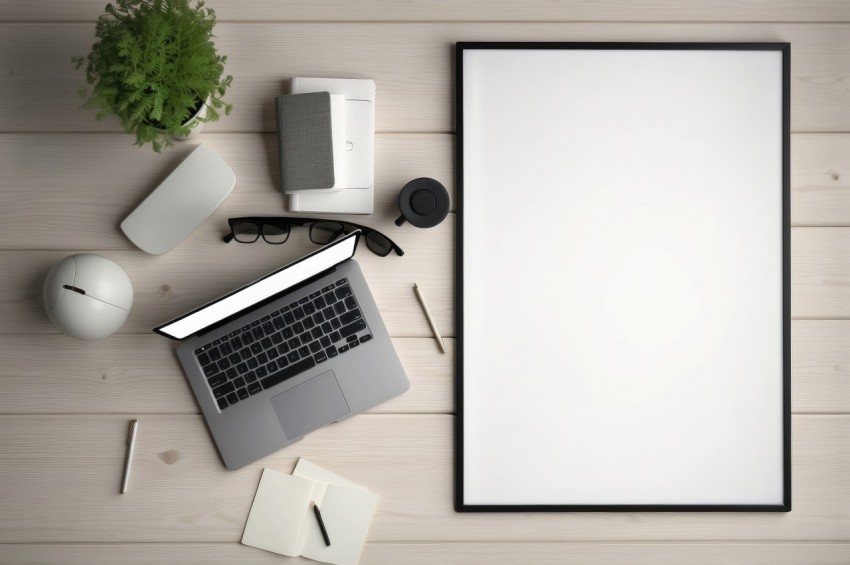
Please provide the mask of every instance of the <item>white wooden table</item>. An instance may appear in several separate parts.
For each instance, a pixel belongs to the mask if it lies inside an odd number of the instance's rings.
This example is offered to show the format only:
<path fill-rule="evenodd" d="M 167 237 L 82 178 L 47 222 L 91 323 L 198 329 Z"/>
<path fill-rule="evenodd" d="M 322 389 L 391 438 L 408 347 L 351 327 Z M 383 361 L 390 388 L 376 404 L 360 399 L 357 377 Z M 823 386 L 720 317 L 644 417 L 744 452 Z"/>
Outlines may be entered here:
<path fill-rule="evenodd" d="M 231 116 L 208 126 L 200 138 L 234 167 L 238 186 L 212 219 L 171 252 L 155 258 L 136 249 L 121 235 L 117 224 L 191 149 L 187 144 L 159 155 L 133 147 L 114 119 L 98 123 L 75 92 L 84 79 L 69 57 L 87 53 L 105 0 L 0 0 L 0 562 L 111 563 L 296 563 L 238 543 L 262 466 L 289 471 L 303 456 L 377 492 L 381 497 L 363 563 L 850 563 L 850 89 L 850 2 L 839 0 L 676 1 L 413 1 L 209 0 L 218 13 L 217 44 L 236 80 L 227 98 L 236 106 Z M 793 512 L 786 514 L 677 513 L 455 514 L 453 508 L 454 216 L 432 230 L 393 226 L 395 194 L 406 181 L 422 175 L 436 178 L 454 191 L 453 43 L 460 40 L 788 41 L 792 43 Z M 168 341 L 149 332 L 151 327 L 314 248 L 300 232 L 282 247 L 223 245 L 227 216 L 285 213 L 278 189 L 273 97 L 285 91 L 288 78 L 296 76 L 370 77 L 377 81 L 376 213 L 358 220 L 388 233 L 407 253 L 380 259 L 364 249 L 357 254 L 413 385 L 409 393 L 233 473 L 223 468 Z M 94 252 L 116 260 L 130 274 L 136 293 L 132 314 L 119 333 L 99 342 L 77 342 L 54 331 L 40 302 L 43 279 L 56 260 L 75 252 Z M 128 419 L 141 420 L 130 493 L 118 495 Z M 440 355 L 410 286 L 420 283 L 449 345 L 449 355 Z"/>

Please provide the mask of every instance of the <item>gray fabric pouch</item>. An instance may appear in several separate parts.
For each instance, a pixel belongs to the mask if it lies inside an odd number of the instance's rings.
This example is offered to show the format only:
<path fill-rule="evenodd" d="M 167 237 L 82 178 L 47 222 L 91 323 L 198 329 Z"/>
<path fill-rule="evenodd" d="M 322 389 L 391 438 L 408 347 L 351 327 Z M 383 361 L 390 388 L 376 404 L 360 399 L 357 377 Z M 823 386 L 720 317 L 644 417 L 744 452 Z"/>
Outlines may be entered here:
<path fill-rule="evenodd" d="M 275 98 L 280 158 L 282 188 L 283 192 L 303 190 L 332 188 L 335 183 L 333 156 L 330 96 L 328 92 L 280 95 Z"/>

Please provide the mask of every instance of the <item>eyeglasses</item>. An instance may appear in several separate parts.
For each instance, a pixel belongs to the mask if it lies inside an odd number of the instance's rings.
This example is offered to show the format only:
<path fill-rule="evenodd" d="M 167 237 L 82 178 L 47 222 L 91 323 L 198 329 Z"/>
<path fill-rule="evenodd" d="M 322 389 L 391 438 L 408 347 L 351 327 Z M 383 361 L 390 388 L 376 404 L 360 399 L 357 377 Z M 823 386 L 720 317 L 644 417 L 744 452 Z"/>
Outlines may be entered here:
<path fill-rule="evenodd" d="M 227 219 L 232 232 L 222 239 L 227 243 L 234 239 L 240 243 L 252 243 L 257 241 L 261 236 L 267 243 L 277 245 L 286 243 L 292 226 L 308 227 L 310 240 L 314 243 L 322 245 L 332 242 L 341 235 L 360 229 L 367 246 L 375 254 L 383 257 L 393 251 L 400 256 L 404 254 L 403 250 L 386 236 L 371 228 L 350 222 L 344 221 L 297 217 L 244 217 Z"/>

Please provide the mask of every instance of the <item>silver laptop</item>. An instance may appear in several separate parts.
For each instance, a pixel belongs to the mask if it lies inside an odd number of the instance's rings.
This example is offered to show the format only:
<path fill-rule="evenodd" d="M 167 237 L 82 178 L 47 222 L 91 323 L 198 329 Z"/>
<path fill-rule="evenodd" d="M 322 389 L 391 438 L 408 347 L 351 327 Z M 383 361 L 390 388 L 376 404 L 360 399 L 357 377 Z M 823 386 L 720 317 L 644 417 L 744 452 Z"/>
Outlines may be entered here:
<path fill-rule="evenodd" d="M 358 263 L 352 260 L 361 232 L 356 231 L 249 284 L 154 329 L 159 334 L 181 342 L 176 351 L 226 467 L 235 470 L 296 441 L 308 433 L 327 424 L 345 419 L 406 391 L 410 385 Z"/>

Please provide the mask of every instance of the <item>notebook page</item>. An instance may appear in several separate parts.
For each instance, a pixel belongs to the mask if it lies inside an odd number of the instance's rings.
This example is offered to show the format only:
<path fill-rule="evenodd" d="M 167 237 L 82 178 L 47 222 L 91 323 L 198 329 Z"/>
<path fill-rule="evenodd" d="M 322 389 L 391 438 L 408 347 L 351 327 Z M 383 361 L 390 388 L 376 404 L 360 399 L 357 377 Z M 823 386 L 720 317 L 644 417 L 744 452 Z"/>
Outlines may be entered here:
<path fill-rule="evenodd" d="M 293 556 L 299 555 L 301 531 L 307 517 L 313 490 L 314 482 L 303 478 L 293 476 L 266 468 L 263 472 L 246 524 L 241 543 L 284 555 Z"/>
<path fill-rule="evenodd" d="M 362 489 L 339 485 L 328 485 L 320 509 L 331 543 L 330 547 L 325 545 L 318 522 L 311 510 L 305 520 L 302 539 L 301 555 L 308 558 L 335 565 L 356 565 L 359 560 L 378 501 L 378 496 Z"/>

